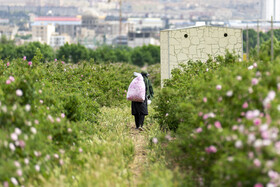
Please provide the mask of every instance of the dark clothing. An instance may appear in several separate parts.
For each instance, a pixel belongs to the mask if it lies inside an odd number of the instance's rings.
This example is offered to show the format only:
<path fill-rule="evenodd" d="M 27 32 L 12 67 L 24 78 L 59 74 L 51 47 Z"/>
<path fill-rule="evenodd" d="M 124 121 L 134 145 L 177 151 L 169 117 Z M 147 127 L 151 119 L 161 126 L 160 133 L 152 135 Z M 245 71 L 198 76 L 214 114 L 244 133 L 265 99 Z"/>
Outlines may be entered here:
<path fill-rule="evenodd" d="M 132 115 L 148 115 L 147 99 L 147 98 L 143 101 L 145 102 L 136 102 L 132 101 L 132 106 L 131 104 L 132 110 Z"/>
<path fill-rule="evenodd" d="M 143 75 L 146 90 L 145 93 L 145 98 L 144 102 L 134 102 L 133 100 L 131 105 L 132 111 L 132 115 L 136 116 L 135 117 L 136 128 L 142 127 L 144 122 L 145 115 L 148 115 L 148 106 L 147 101 L 148 99 L 152 99 L 154 93 L 153 90 L 151 83 L 147 76 L 147 74 L 143 74 L 142 72 L 142 77 Z"/>
<path fill-rule="evenodd" d="M 146 95 L 146 97 L 151 100 L 153 96 L 154 92 L 153 93 L 153 88 L 151 83 L 147 76 L 143 75 L 144 80 L 146 89 L 146 93 L 145 91 Z"/>
<path fill-rule="evenodd" d="M 135 119 L 136 128 L 143 127 L 143 126 L 145 115 L 134 115 Z"/>

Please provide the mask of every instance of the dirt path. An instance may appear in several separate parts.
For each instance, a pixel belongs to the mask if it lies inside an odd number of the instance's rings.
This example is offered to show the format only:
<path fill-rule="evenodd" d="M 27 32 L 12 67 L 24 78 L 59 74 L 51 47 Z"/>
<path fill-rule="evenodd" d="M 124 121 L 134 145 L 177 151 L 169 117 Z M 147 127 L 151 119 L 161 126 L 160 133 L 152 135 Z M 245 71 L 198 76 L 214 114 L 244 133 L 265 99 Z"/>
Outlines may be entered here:
<path fill-rule="evenodd" d="M 139 178 L 141 175 L 143 168 L 147 161 L 147 151 L 145 147 L 146 147 L 147 143 L 145 136 L 145 132 L 141 131 L 135 129 L 134 124 L 130 124 L 131 128 L 130 132 L 133 142 L 135 146 L 135 152 L 134 161 L 131 163 L 130 168 L 133 174 L 132 182 L 132 186 L 136 186 L 140 183 Z"/>

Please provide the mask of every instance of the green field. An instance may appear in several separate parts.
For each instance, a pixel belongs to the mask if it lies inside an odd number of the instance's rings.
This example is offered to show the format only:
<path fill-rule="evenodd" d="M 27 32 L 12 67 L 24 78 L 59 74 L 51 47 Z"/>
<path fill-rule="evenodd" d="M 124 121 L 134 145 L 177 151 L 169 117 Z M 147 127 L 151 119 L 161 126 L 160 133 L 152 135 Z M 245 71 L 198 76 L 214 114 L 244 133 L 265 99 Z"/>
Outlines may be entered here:
<path fill-rule="evenodd" d="M 0 180 L 0 185 L 5 186 L 188 186 L 257 186 L 280 186 L 279 167 L 280 141 L 279 135 L 280 114 L 279 96 L 280 84 L 280 64 L 276 61 L 242 62 L 234 55 L 228 54 L 224 57 L 210 58 L 206 63 L 191 62 L 173 70 L 171 79 L 166 81 L 163 89 L 160 88 L 160 64 L 147 66 L 155 91 L 155 97 L 149 107 L 149 114 L 145 121 L 145 131 L 141 132 L 134 129 L 134 119 L 131 113 L 130 102 L 126 100 L 126 93 L 135 71 L 141 72 L 139 67 L 125 63 L 96 64 L 92 62 L 69 64 L 59 60 L 42 63 L 42 55 L 38 50 L 32 61 L 17 59 L 10 61 L 4 60 L 0 61 Z"/>

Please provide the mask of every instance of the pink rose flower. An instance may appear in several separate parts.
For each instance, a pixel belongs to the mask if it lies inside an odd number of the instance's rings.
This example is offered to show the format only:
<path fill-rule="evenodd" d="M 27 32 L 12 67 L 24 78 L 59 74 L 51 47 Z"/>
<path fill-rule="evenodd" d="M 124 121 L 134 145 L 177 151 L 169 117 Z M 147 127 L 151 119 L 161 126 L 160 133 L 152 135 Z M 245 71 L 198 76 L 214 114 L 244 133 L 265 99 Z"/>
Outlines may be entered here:
<path fill-rule="evenodd" d="M 32 62 L 30 60 L 28 63 L 29 66 L 32 66 Z"/>
<path fill-rule="evenodd" d="M 260 183 L 258 183 L 253 186 L 255 187 L 262 187 L 264 186 Z"/>
<path fill-rule="evenodd" d="M 198 133 L 200 133 L 204 130 L 201 128 L 202 127 L 196 129 L 197 134 Z"/>
<path fill-rule="evenodd" d="M 217 152 L 217 148 L 214 146 L 212 145 L 205 149 L 205 150 L 208 154 L 212 153 L 216 153 Z"/>
<path fill-rule="evenodd" d="M 12 83 L 11 82 L 8 78 L 8 80 L 6 80 L 6 84 L 8 85 Z"/>
<path fill-rule="evenodd" d="M 25 146 L 26 145 L 24 141 L 23 140 L 19 140 L 19 147 L 21 147 L 23 149 Z"/>
<path fill-rule="evenodd" d="M 251 82 L 252 85 L 257 85 L 259 81 L 257 78 L 253 78 Z"/>
<path fill-rule="evenodd" d="M 8 68 L 10 66 L 10 62 L 7 62 L 6 66 L 7 65 Z"/>
<path fill-rule="evenodd" d="M 9 80 L 13 82 L 15 81 L 15 78 L 13 76 L 9 76 Z"/>
<path fill-rule="evenodd" d="M 238 126 L 236 125 L 235 124 L 232 128 L 232 130 L 235 130 L 233 131 L 238 130 Z"/>
<path fill-rule="evenodd" d="M 207 103 L 205 102 L 207 102 L 207 98 L 205 96 L 203 99 L 203 102 Z"/>
<path fill-rule="evenodd" d="M 203 117 L 204 120 L 208 119 L 209 115 L 208 117 L 208 114 L 204 114 Z"/>
<path fill-rule="evenodd" d="M 261 120 L 260 118 L 256 118 L 255 120 L 254 118 L 254 125 L 258 126 L 259 125 L 260 125 L 262 121 Z"/>
<path fill-rule="evenodd" d="M 263 139 L 268 139 L 270 137 L 268 131 L 263 131 L 262 133 L 261 131 L 261 135 Z"/>
<path fill-rule="evenodd" d="M 152 140 L 153 143 L 156 144 L 158 143 L 158 139 L 154 137 Z"/>
<path fill-rule="evenodd" d="M 218 121 L 217 120 L 214 124 L 216 128 L 220 129 L 221 127 L 222 129 L 221 123 Z"/>
<path fill-rule="evenodd" d="M 260 167 L 261 165 L 261 163 L 259 159 L 254 159 L 254 161 L 253 162 L 256 167 Z"/>
<path fill-rule="evenodd" d="M 249 152 L 248 155 L 249 158 L 252 159 L 254 158 L 254 153 L 253 152 Z"/>
<path fill-rule="evenodd" d="M 23 60 L 26 60 L 26 56 L 25 57 L 24 55 Z"/>
<path fill-rule="evenodd" d="M 280 149 L 280 141 L 279 141 L 275 143 L 275 147 L 276 149 Z"/>
<path fill-rule="evenodd" d="M 242 106 L 243 110 L 244 109 L 248 108 L 248 103 L 246 101 Z"/>
<path fill-rule="evenodd" d="M 271 170 L 268 172 L 268 176 L 272 179 L 276 179 L 280 176 L 279 175 L 276 171 Z"/>
<path fill-rule="evenodd" d="M 217 90 L 221 90 L 222 88 L 222 86 L 221 85 L 217 85 L 216 88 Z"/>

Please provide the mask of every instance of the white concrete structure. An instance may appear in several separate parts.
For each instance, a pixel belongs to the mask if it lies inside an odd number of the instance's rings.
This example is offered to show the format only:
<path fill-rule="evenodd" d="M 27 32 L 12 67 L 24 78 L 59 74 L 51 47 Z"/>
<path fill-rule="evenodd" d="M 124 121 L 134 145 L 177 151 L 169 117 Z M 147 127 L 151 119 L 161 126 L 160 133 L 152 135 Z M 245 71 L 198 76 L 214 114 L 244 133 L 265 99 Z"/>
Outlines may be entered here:
<path fill-rule="evenodd" d="M 50 40 L 53 33 L 54 35 L 55 31 L 55 26 L 51 24 L 44 24 L 40 25 L 32 25 L 32 39 L 33 41 L 37 41 L 48 44 L 49 46 L 50 44 Z"/>
<path fill-rule="evenodd" d="M 56 33 L 52 35 L 50 39 L 50 46 L 54 48 L 57 48 L 62 46 L 67 43 L 71 44 L 69 43 L 71 43 L 71 39 L 69 35 L 65 34 L 61 35 L 58 35 L 58 33 Z"/>
<path fill-rule="evenodd" d="M 127 21 L 130 25 L 134 25 L 133 27 L 135 32 L 136 29 L 149 28 L 163 28 L 164 26 L 164 21 L 159 18 L 128 18 Z"/>
<path fill-rule="evenodd" d="M 160 35 L 161 53 L 161 80 L 167 79 L 171 77 L 171 69 L 178 67 L 178 63 L 186 63 L 191 60 L 195 61 L 200 60 L 204 62 L 208 59 L 208 54 L 214 57 L 220 55 L 224 55 L 227 51 L 234 52 L 241 57 L 243 56 L 243 46 L 242 29 L 238 29 L 222 27 L 204 26 L 198 27 L 192 27 L 180 29 L 172 30 L 165 30 L 161 31 Z"/>
<path fill-rule="evenodd" d="M 1 25 L 0 26 L 0 39 L 3 36 L 5 36 L 7 39 L 12 40 L 14 39 L 16 34 L 17 34 L 19 28 L 17 26 Z"/>
<path fill-rule="evenodd" d="M 266 20 L 271 20 L 271 16 L 273 16 L 273 20 L 276 21 L 280 21 L 280 0 L 262 0 L 261 2 L 262 14 L 262 18 Z"/>
<path fill-rule="evenodd" d="M 160 45 L 160 43 L 157 39 L 150 37 L 148 38 L 134 38 L 134 40 L 128 40 L 128 46 L 132 48 L 139 47 L 146 45 Z"/>

